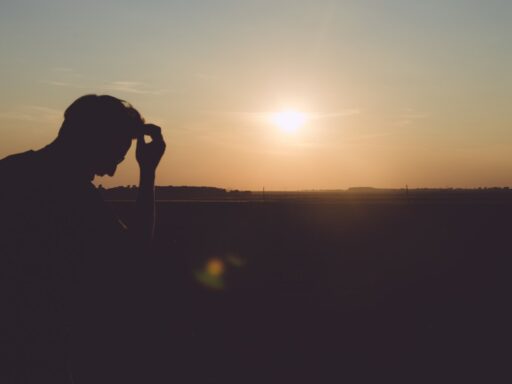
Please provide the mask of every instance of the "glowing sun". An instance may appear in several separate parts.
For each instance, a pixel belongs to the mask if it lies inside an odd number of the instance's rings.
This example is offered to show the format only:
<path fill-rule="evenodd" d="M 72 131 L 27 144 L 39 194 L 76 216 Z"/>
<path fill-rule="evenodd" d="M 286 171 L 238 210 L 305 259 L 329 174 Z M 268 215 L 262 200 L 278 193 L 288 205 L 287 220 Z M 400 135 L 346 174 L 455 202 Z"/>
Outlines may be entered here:
<path fill-rule="evenodd" d="M 294 110 L 284 110 L 271 115 L 271 122 L 283 131 L 287 133 L 291 133 L 295 132 L 304 125 L 307 121 L 307 117 L 304 113 Z"/>

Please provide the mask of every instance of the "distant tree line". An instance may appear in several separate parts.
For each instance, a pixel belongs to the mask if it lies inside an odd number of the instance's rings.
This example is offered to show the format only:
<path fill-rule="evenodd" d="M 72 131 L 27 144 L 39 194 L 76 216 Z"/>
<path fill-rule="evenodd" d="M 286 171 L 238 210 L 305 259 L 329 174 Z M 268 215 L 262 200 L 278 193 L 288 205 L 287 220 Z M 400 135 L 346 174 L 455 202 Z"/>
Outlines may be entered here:
<path fill-rule="evenodd" d="M 155 191 L 155 200 L 234 200 L 247 199 L 251 198 L 251 192 L 247 191 L 231 190 L 221 189 L 223 188 L 207 187 L 177 186 L 156 186 Z M 106 189 L 100 185 L 98 188 L 103 197 L 107 200 L 136 200 L 138 187 L 134 186 L 123 186 Z"/>
<path fill-rule="evenodd" d="M 171 186 L 156 186 L 155 191 L 156 200 L 162 201 L 169 200 L 192 200 L 196 201 L 205 200 L 236 201 L 248 200 L 252 201 L 307 200 L 320 200 L 371 199 L 453 199 L 482 198 L 487 199 L 504 198 L 508 199 L 512 198 L 512 190 L 507 187 L 484 187 L 468 189 L 460 188 L 416 188 L 384 189 L 368 187 L 355 187 L 343 190 L 267 191 L 251 191 L 229 190 L 221 188 L 211 187 Z M 105 200 L 116 201 L 135 201 L 137 196 L 137 186 L 123 186 L 106 189 L 101 186 L 97 187 Z"/>

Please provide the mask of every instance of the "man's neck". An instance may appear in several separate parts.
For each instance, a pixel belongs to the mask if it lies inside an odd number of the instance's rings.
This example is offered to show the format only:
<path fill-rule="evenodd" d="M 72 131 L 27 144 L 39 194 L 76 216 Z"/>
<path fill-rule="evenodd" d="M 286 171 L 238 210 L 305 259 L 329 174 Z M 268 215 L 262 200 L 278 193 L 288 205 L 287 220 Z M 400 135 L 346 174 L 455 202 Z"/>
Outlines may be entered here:
<path fill-rule="evenodd" d="M 80 159 L 79 152 L 59 141 L 56 140 L 40 150 L 48 154 L 53 161 L 58 169 L 58 171 L 63 173 L 63 177 L 76 180 L 80 180 L 84 182 L 91 182 L 94 178 L 94 172 L 84 165 L 83 157 Z"/>

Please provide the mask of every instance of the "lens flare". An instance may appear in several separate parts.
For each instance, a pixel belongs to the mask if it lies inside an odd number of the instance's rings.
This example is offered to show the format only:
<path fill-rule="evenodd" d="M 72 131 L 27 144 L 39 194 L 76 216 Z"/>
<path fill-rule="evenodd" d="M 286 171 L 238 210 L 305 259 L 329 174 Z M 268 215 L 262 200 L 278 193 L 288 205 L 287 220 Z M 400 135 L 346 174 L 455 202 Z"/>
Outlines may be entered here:
<path fill-rule="evenodd" d="M 224 272 L 225 267 L 224 264 L 223 260 L 222 260 L 218 258 L 213 258 L 207 261 L 206 268 L 207 273 L 211 275 L 216 277 L 221 276 Z"/>
<path fill-rule="evenodd" d="M 223 260 L 217 257 L 214 257 L 207 260 L 201 267 L 201 268 L 194 271 L 194 275 L 197 282 L 207 288 L 215 290 L 224 290 L 225 286 L 224 278 L 225 270 L 225 264 Z"/>

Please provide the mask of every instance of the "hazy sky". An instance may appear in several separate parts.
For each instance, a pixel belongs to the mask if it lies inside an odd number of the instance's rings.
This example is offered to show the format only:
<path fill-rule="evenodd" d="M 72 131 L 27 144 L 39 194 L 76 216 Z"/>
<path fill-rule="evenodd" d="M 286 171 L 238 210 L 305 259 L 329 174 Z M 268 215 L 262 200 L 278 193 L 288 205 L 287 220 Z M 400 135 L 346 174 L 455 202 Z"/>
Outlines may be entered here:
<path fill-rule="evenodd" d="M 207 185 L 236 189 L 331 189 L 355 186 L 398 187 L 460 187 L 512 185 L 512 1 L 508 0 L 379 0 L 338 1 L 330 0 L 223 0 L 143 1 L 1 0 L 0 5 L 0 158 L 9 154 L 42 147 L 56 136 L 64 110 L 75 98 L 88 93 L 111 94 L 131 102 L 148 120 L 162 126 L 168 145 L 157 179 L 159 185 Z M 290 107 L 309 115 L 308 123 L 293 133 L 284 132 L 269 122 L 268 115 Z M 95 180 L 106 185 L 136 184 L 136 163 L 131 157 L 120 167 L 115 177 Z"/>

